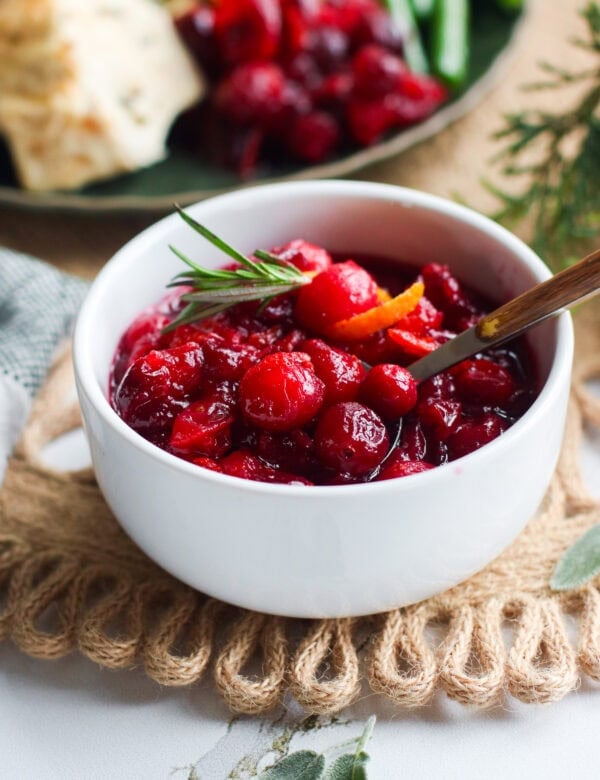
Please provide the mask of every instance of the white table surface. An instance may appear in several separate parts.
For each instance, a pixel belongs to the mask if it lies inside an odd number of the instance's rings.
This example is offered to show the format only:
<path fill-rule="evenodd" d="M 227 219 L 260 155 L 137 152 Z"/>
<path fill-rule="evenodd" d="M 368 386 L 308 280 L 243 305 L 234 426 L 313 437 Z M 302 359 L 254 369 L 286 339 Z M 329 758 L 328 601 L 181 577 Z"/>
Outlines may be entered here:
<path fill-rule="evenodd" d="M 21 780 L 80 780 L 152 780 L 161 778 L 225 780 L 240 758 L 279 734 L 283 728 L 258 719 L 242 718 L 234 721 L 208 680 L 187 690 L 161 688 L 139 671 L 109 672 L 76 654 L 52 663 L 28 658 L 9 643 L 0 644 L 0 777 Z M 345 722 L 294 736 L 291 746 L 322 750 L 360 733 L 367 717 L 374 713 L 379 717 L 370 746 L 369 780 L 439 778 L 454 780 L 509 778 L 583 780 L 600 778 L 600 757 L 597 747 L 600 731 L 600 685 L 584 679 L 581 688 L 554 705 L 524 705 L 509 697 L 501 707 L 480 713 L 449 701 L 441 693 L 428 708 L 408 713 L 369 692 L 341 716 Z M 81 434 L 73 434 L 47 451 L 47 458 L 56 466 L 79 466 L 87 455 Z M 600 497 L 600 435 L 584 446 L 583 465 L 589 486 Z M 295 713 L 294 703 L 290 702 L 291 718 Z"/>

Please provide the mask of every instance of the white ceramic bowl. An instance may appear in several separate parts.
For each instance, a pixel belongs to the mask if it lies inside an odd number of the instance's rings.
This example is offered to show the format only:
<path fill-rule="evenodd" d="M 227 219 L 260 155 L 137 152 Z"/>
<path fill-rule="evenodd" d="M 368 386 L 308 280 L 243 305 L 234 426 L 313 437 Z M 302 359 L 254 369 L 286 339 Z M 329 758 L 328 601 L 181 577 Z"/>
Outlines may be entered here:
<path fill-rule="evenodd" d="M 148 555 L 176 577 L 213 596 L 250 609 L 297 617 L 349 616 L 378 612 L 426 598 L 467 578 L 504 550 L 535 511 L 549 482 L 559 452 L 569 388 L 573 343 L 571 319 L 566 314 L 537 328 L 529 335 L 543 387 L 535 403 L 511 429 L 484 448 L 449 464 L 410 477 L 364 485 L 309 487 L 256 483 L 200 469 L 153 446 L 128 427 L 108 405 L 107 390 L 110 365 L 120 335 L 141 309 L 160 298 L 165 285 L 181 266 L 168 249 L 169 242 L 208 265 L 222 264 L 223 257 L 173 215 L 158 222 L 122 248 L 98 276 L 81 310 L 76 330 L 74 351 L 77 385 L 97 478 L 103 494 L 125 530 Z M 497 300 L 507 299 L 550 275 L 537 256 L 509 232 L 472 211 L 433 196 L 392 186 L 347 181 L 317 182 L 263 186 L 212 199 L 190 207 L 191 214 L 246 252 L 301 237 L 340 253 L 367 253 L 419 264 L 445 262 L 469 285 Z"/>

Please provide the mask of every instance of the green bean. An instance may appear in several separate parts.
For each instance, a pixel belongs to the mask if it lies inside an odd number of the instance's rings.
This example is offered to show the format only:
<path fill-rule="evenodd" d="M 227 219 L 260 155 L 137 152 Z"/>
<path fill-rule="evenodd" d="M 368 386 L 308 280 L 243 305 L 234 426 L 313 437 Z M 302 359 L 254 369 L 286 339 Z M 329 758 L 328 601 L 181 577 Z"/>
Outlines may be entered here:
<path fill-rule="evenodd" d="M 434 72 L 452 88 L 456 89 L 462 85 L 466 79 L 468 70 L 469 52 L 469 0 L 436 0 L 436 4 L 432 23 L 433 63 Z"/>
<path fill-rule="evenodd" d="M 410 69 L 417 73 L 427 73 L 429 70 L 429 64 L 421 40 L 417 23 L 408 0 L 383 0 L 384 4 L 387 8 L 393 20 L 404 37 L 404 57 Z"/>
<path fill-rule="evenodd" d="M 420 21 L 424 21 L 430 19 L 433 13 L 435 4 L 435 0 L 411 0 L 412 9 L 416 18 Z"/>

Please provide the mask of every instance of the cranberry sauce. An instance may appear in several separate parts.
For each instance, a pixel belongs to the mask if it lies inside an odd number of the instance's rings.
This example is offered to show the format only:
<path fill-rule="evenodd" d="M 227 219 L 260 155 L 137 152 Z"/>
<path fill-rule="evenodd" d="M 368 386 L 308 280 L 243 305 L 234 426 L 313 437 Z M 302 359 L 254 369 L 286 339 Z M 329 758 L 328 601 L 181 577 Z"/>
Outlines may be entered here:
<path fill-rule="evenodd" d="M 364 337 L 340 340 L 336 322 L 357 322 L 358 315 L 394 305 L 398 295 L 415 281 L 416 269 L 371 258 L 333 260 L 325 250 L 300 240 L 272 250 L 302 270 L 316 273 L 312 282 L 294 293 L 273 298 L 266 306 L 246 302 L 206 319 L 162 332 L 182 308 L 180 288 L 140 314 L 123 335 L 114 358 L 109 389 L 111 404 L 128 425 L 153 444 L 200 467 L 252 480 L 290 484 L 345 484 L 412 475 L 466 455 L 498 437 L 530 407 L 536 393 L 531 357 L 522 339 L 476 356 L 418 385 L 405 367 L 472 325 L 493 306 L 458 282 L 446 266 L 431 263 L 419 270 L 424 293 L 414 308 L 391 325 Z M 400 441 L 383 465 L 399 419 L 403 421 Z"/>
<path fill-rule="evenodd" d="M 300 164 L 316 164 L 381 140 L 385 135 L 424 120 L 449 98 L 446 89 L 435 78 L 410 71 L 403 57 L 403 34 L 380 0 L 234 0 L 217 3 L 193 2 L 175 19 L 181 38 L 208 78 L 208 94 L 203 103 L 185 114 L 178 122 L 170 142 L 234 169 L 241 178 L 252 177 L 260 167 L 283 168 Z"/>

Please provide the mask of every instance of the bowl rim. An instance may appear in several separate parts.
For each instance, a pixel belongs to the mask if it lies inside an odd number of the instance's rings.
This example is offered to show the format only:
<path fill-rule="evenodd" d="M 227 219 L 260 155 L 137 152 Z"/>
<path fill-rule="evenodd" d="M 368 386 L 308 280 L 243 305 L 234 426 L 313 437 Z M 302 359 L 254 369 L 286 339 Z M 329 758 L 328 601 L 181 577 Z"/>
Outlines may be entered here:
<path fill-rule="evenodd" d="M 176 212 L 157 221 L 132 238 L 108 261 L 91 285 L 77 317 L 73 340 L 73 364 L 78 392 L 83 393 L 104 423 L 137 450 L 159 462 L 166 468 L 227 489 L 293 499 L 301 497 L 310 501 L 353 495 L 361 491 L 370 494 L 391 492 L 398 494 L 418 486 L 425 488 L 450 473 L 460 473 L 464 465 L 479 462 L 482 467 L 530 430 L 554 403 L 561 392 L 562 379 L 570 375 L 573 353 L 573 329 L 571 315 L 567 311 L 556 318 L 556 347 L 548 376 L 540 392 L 529 409 L 502 435 L 485 446 L 456 460 L 404 478 L 346 485 L 312 486 L 257 482 L 201 468 L 161 449 L 145 439 L 126 424 L 112 408 L 96 377 L 91 357 L 93 333 L 98 331 L 95 316 L 98 301 L 111 286 L 113 275 L 122 264 L 134 261 L 150 246 L 165 238 L 179 218 Z M 258 207 L 275 193 L 281 198 L 300 193 L 306 196 L 340 196 L 400 203 L 439 213 L 480 230 L 510 250 L 541 282 L 552 275 L 549 269 L 532 249 L 508 230 L 472 209 L 435 195 L 400 186 L 372 182 L 315 180 L 306 182 L 287 182 L 261 185 L 210 198 L 187 207 L 192 213 L 196 209 L 210 210 L 251 201 L 253 207 Z"/>

